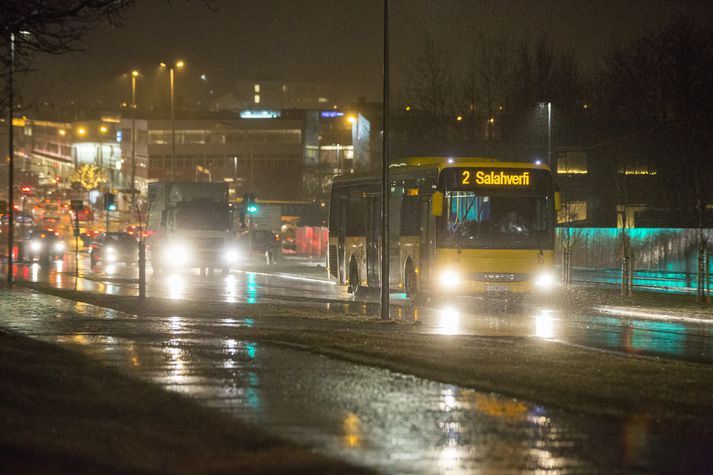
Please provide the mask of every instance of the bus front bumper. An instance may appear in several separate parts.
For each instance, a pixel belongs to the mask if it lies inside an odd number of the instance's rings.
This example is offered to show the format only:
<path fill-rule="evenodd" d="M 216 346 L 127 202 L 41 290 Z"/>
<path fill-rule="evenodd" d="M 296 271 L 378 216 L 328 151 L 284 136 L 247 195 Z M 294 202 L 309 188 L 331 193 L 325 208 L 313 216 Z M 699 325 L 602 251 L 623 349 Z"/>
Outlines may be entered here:
<path fill-rule="evenodd" d="M 552 271 L 543 271 L 536 274 L 531 274 L 527 276 L 522 276 L 517 280 L 482 280 L 460 279 L 454 275 L 442 275 L 432 285 L 432 290 L 444 295 L 462 296 L 508 294 L 547 294 L 555 290 L 557 283 L 557 279 Z"/>

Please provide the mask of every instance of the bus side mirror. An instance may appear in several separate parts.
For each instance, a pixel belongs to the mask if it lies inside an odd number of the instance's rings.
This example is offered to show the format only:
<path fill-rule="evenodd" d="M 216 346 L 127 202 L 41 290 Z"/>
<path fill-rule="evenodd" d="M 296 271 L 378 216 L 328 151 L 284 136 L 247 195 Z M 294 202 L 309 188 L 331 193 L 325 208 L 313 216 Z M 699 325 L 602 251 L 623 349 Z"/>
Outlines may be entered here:
<path fill-rule="evenodd" d="M 434 217 L 438 217 L 442 216 L 443 210 L 443 192 L 435 191 L 432 196 L 431 209 L 431 213 Z"/>
<path fill-rule="evenodd" d="M 559 212 L 561 209 L 561 195 L 559 191 L 555 191 L 554 194 L 554 207 L 556 212 Z"/>

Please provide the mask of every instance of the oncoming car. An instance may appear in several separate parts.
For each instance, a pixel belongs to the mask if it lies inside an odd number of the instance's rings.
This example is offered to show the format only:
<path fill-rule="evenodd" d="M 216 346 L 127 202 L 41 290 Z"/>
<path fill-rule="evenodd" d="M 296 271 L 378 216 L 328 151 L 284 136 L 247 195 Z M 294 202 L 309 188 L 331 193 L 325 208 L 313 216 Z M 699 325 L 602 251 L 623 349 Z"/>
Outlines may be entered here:
<path fill-rule="evenodd" d="M 41 264 L 46 264 L 55 259 L 62 259 L 66 249 L 66 245 L 60 237 L 58 232 L 51 229 L 40 228 L 30 232 L 20 244 L 20 253 L 24 261 L 32 262 L 37 261 Z"/>
<path fill-rule="evenodd" d="M 138 258 L 138 249 L 136 236 L 123 232 L 111 232 L 101 234 L 89 247 L 90 263 L 93 268 L 100 262 L 104 265 L 110 265 L 122 263 L 129 264 L 137 262 Z"/>

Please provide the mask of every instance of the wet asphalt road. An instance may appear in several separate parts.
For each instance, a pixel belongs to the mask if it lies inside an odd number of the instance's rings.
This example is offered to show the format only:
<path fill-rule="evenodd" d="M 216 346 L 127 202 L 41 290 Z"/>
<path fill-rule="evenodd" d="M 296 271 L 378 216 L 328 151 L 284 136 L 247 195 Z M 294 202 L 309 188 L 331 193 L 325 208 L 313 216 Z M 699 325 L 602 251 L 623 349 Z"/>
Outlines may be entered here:
<path fill-rule="evenodd" d="M 668 473 L 685 468 L 695 472 L 697 463 L 707 462 L 708 446 L 680 434 L 674 437 L 653 433 L 648 418 L 634 413 L 625 421 L 606 420 L 552 409 L 524 401 L 434 382 L 386 370 L 342 362 L 309 353 L 264 345 L 241 338 L 241 329 L 261 323 L 251 315 L 227 315 L 209 319 L 177 314 L 168 318 L 134 316 L 26 291 L 3 294 L 0 304 L 0 326 L 44 340 L 74 347 L 133 376 L 146 379 L 247 420 L 274 433 L 311 445 L 322 453 L 378 469 L 384 473 L 456 473 L 525 471 L 599 473 L 646 471 Z"/>
<path fill-rule="evenodd" d="M 522 311 L 510 313 L 504 311 L 500 302 L 488 304 L 475 300 L 453 300 L 446 303 L 431 302 L 414 306 L 398 294 L 393 294 L 391 316 L 399 320 L 420 322 L 419 331 L 427 333 L 497 336 L 520 336 L 552 340 L 567 344 L 637 355 L 647 355 L 709 364 L 713 362 L 713 324 L 701 322 L 694 318 L 665 321 L 612 315 L 580 309 L 564 310 L 540 305 L 526 305 Z M 358 302 L 342 288 L 326 281 L 324 268 L 305 261 L 288 261 L 274 272 L 264 266 L 253 272 L 234 271 L 229 275 L 200 276 L 197 272 L 153 276 L 149 269 L 148 296 L 178 299 L 236 302 L 252 304 L 263 303 L 315 307 L 345 314 L 378 314 L 378 296 L 361 295 Z M 89 269 L 87 256 L 80 254 L 80 278 L 77 282 L 77 289 L 117 295 L 137 295 L 137 267 L 122 265 Z M 57 261 L 51 269 L 24 265 L 18 267 L 17 277 L 30 281 L 46 282 L 60 288 L 75 288 L 73 256 L 67 253 L 64 261 Z"/>

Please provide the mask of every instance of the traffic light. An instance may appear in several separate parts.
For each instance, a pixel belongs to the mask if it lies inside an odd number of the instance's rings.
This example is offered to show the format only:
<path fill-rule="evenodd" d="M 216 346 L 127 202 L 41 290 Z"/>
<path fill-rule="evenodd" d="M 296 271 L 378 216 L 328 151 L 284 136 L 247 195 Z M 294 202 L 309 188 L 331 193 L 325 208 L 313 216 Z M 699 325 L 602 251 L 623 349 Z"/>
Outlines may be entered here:
<path fill-rule="evenodd" d="M 54 179 L 55 183 L 59 184 L 61 180 L 61 177 L 56 175 Z"/>
<path fill-rule="evenodd" d="M 246 214 L 251 215 L 256 215 L 259 211 L 259 207 L 255 201 L 255 195 L 252 193 L 247 193 L 243 195 L 243 199 L 244 207 Z"/>
<path fill-rule="evenodd" d="M 105 196 L 105 210 L 109 211 L 113 211 L 117 209 L 117 206 L 115 202 L 115 194 L 106 192 L 104 196 Z"/>
<path fill-rule="evenodd" d="M 24 185 L 21 187 L 21 191 L 24 193 L 31 193 L 32 191 L 32 187 L 28 185 Z"/>

